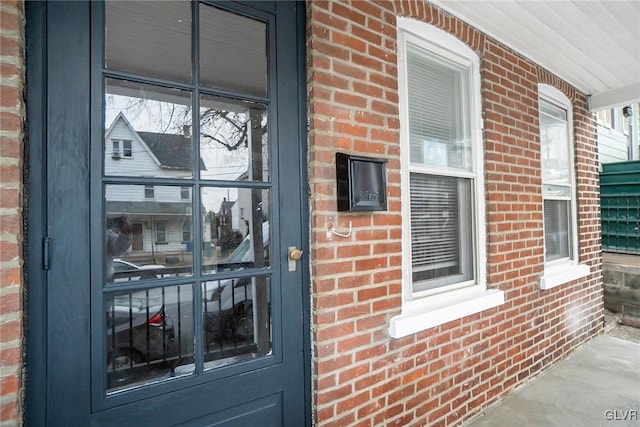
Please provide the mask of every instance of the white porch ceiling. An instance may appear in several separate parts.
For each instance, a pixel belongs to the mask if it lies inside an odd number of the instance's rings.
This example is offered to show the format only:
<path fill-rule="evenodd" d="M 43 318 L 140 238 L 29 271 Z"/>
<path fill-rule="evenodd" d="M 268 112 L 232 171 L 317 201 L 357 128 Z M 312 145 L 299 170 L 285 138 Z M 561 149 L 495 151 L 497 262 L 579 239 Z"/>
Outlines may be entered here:
<path fill-rule="evenodd" d="M 590 107 L 593 111 L 640 102 L 640 0 L 539 0 L 433 0 L 437 5 L 549 70 L 590 96 Z"/>

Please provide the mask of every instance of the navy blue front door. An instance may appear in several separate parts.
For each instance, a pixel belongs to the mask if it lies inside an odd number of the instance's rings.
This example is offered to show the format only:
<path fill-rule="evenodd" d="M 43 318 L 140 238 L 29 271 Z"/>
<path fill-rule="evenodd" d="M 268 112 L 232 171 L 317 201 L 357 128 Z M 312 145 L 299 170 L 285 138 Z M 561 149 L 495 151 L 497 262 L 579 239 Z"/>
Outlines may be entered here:
<path fill-rule="evenodd" d="M 310 424 L 307 274 L 305 263 L 289 256 L 291 249 L 305 246 L 303 108 L 304 81 L 302 53 L 304 4 L 292 2 L 62 2 L 30 3 L 27 8 L 29 147 L 29 266 L 27 423 L 31 425 L 285 425 L 298 426 Z"/>

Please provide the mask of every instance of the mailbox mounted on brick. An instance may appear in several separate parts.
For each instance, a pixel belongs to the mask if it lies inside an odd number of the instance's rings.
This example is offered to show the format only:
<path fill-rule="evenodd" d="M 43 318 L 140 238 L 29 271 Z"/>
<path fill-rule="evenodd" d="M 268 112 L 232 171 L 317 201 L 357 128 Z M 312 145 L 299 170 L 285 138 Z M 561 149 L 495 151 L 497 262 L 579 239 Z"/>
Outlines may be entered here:
<path fill-rule="evenodd" d="M 337 211 L 382 211 L 387 210 L 386 185 L 386 159 L 382 159 L 354 156 L 342 153 L 336 153 L 337 204 Z"/>

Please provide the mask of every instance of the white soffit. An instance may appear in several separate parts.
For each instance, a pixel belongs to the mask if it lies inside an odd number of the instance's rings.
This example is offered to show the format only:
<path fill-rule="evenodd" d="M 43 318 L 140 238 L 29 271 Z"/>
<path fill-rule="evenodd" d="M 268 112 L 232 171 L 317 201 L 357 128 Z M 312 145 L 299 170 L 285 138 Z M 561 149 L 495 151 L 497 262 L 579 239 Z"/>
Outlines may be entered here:
<path fill-rule="evenodd" d="M 640 0 L 540 0 L 432 0 L 435 4 L 542 66 L 590 96 L 590 107 L 592 111 L 640 102 Z"/>

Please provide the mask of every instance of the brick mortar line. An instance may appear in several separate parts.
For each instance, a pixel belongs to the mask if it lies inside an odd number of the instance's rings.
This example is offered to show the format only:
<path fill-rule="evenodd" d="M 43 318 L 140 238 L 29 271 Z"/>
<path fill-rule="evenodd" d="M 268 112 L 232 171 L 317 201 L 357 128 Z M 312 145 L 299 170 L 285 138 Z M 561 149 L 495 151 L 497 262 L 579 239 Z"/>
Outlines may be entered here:
<path fill-rule="evenodd" d="M 17 237 L 22 234 L 21 233 L 17 234 L 9 233 L 0 233 L 0 242 L 14 244 L 20 244 L 23 242 Z M 0 216 L 0 224 L 2 221 L 2 216 Z"/>
<path fill-rule="evenodd" d="M 22 129 L 16 131 L 0 130 L 0 137 L 5 138 L 13 139 L 20 143 L 23 143 L 23 139 L 24 133 Z M 1 152 L 0 153 L 0 158 L 3 158 Z"/>
<path fill-rule="evenodd" d="M 23 289 L 23 284 L 21 279 L 20 283 L 13 283 L 8 285 L 4 285 L 0 286 L 0 296 L 8 295 L 15 294 L 13 293 L 21 294 Z M 12 268 L 17 268 L 20 266 L 16 265 L 15 267 L 9 267 Z M 0 314 L 1 317 L 4 314 Z"/>
<path fill-rule="evenodd" d="M 0 269 L 6 269 L 20 267 L 22 266 L 18 263 L 14 261 L 0 261 Z M 0 287 L 0 290 L 4 288 Z"/>
<path fill-rule="evenodd" d="M 3 86 L 19 89 L 21 89 L 24 87 L 23 80 L 21 75 L 12 75 L 10 76 L 0 76 L 0 85 Z M 12 107 L 0 107 L 0 111 L 3 111 L 7 109 Z M 22 105 L 22 101 L 20 98 L 19 101 Z"/>
<path fill-rule="evenodd" d="M 11 349 L 20 348 L 22 341 L 21 339 L 17 339 L 11 341 L 0 343 L 0 350 L 4 350 Z M 2 365 L 5 366 L 15 366 L 13 365 Z M 1 323 L 0 325 L 0 332 L 1 330 Z M 17 366 L 18 364 L 14 365 Z M 1 333 L 0 336 L 1 338 Z"/>
<path fill-rule="evenodd" d="M 2 396 L 0 396 L 0 407 L 5 405 L 8 404 L 12 404 L 16 403 L 16 399 L 15 397 L 20 395 L 22 393 L 19 389 L 18 391 L 10 393 L 6 395 Z M 2 420 L 0 420 L 0 425 L 14 426 L 13 420 L 6 420 L 6 422 Z"/>

